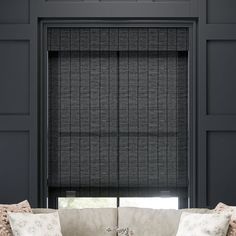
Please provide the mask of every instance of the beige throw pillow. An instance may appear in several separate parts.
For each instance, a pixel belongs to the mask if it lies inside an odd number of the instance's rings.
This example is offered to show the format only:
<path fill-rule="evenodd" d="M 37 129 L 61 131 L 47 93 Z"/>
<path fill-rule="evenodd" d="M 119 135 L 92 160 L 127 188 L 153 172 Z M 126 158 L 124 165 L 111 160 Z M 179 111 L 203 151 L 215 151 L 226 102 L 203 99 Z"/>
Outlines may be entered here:
<path fill-rule="evenodd" d="M 227 235 L 228 236 L 236 236 L 236 206 L 232 207 L 234 206 L 229 206 L 223 203 L 219 203 L 214 210 L 217 213 L 231 214 L 231 218 L 229 228 Z"/>
<path fill-rule="evenodd" d="M 230 219 L 230 215 L 220 214 L 208 214 L 188 213 L 182 213 L 179 225 L 178 231 L 176 236 L 226 236 L 229 224 Z"/>
<path fill-rule="evenodd" d="M 43 214 L 21 213 L 8 213 L 8 215 L 10 223 L 13 233 L 14 236 L 62 236 L 60 222 L 58 212 L 54 212 L 54 213 Z"/>
<path fill-rule="evenodd" d="M 29 201 L 24 201 L 17 204 L 8 205 L 4 204 L 5 205 L 0 205 L 0 235 L 3 236 L 12 236 L 12 231 L 9 222 L 7 214 L 9 212 L 19 212 L 32 213 L 31 207 L 30 206 L 28 202 Z"/>

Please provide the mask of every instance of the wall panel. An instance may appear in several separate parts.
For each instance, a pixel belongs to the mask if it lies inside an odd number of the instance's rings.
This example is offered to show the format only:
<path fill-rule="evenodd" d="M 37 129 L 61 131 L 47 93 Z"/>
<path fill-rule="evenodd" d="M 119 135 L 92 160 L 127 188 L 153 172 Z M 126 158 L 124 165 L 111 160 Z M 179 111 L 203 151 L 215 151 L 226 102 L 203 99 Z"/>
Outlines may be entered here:
<path fill-rule="evenodd" d="M 229 24 L 236 23 L 236 13 L 235 15 L 236 7 L 236 1 L 234 0 L 207 0 L 207 19 L 208 23 L 213 24 Z"/>
<path fill-rule="evenodd" d="M 216 206 L 217 203 L 221 201 L 231 205 L 235 205 L 236 193 L 234 186 L 234 181 L 236 178 L 235 165 L 236 167 L 236 157 L 235 159 L 236 147 L 235 143 L 236 137 L 236 131 L 210 131 L 207 136 L 207 140 L 208 144 L 207 149 L 207 172 L 208 170 L 207 179 L 207 187 L 208 185 L 207 194 L 207 205 L 212 208 Z"/>
<path fill-rule="evenodd" d="M 227 164 L 223 166 L 219 154 L 228 148 L 226 157 L 230 165 L 235 164 L 233 155 L 235 151 L 232 144 L 235 137 L 235 124 L 234 119 L 236 110 L 234 104 L 235 96 L 232 91 L 235 86 L 235 48 L 236 0 L 155 0 L 126 1 L 110 0 L 99 2 L 95 0 L 76 1 L 54 0 L 0 0 L 0 6 L 0 99 L 0 139 L 1 155 L 4 165 L 0 166 L 2 181 L 0 187 L 5 190 L 0 196 L 0 202 L 6 201 L 11 202 L 17 201 L 21 198 L 29 198 L 33 204 L 37 207 L 37 196 L 38 180 L 37 171 L 39 167 L 37 158 L 38 154 L 37 141 L 38 133 L 37 121 L 38 111 L 37 95 L 38 73 L 38 23 L 39 19 L 50 17 L 63 18 L 82 18 L 110 17 L 117 18 L 124 17 L 129 19 L 133 17 L 139 18 L 178 19 L 195 19 L 198 23 L 198 73 L 197 88 L 192 88 L 197 92 L 198 110 L 196 118 L 198 131 L 196 137 L 198 141 L 197 152 L 197 183 L 196 187 L 198 194 L 195 206 L 204 207 L 209 204 L 213 206 L 217 200 L 224 200 L 232 204 L 236 204 L 235 191 L 229 190 L 234 199 L 226 199 L 227 195 L 223 194 L 225 186 L 220 184 L 218 190 L 212 188 L 218 179 L 215 175 L 215 169 L 222 165 L 223 171 L 228 172 L 234 177 L 234 173 L 231 173 L 231 166 Z M 19 171 L 16 176 L 12 174 L 12 161 L 16 160 L 17 155 L 21 161 L 23 173 Z M 222 175 L 222 183 L 228 183 L 233 184 L 233 179 Z M 221 144 L 222 137 L 226 138 L 230 142 Z M 27 184 L 26 179 L 30 178 L 30 193 Z M 6 189 L 5 183 L 6 175 L 9 185 Z M 206 133 L 215 130 L 207 138 Z M 30 152 L 26 155 L 26 148 L 30 148 Z M 224 71 L 218 68 L 224 64 Z M 218 131 L 227 128 L 224 133 Z M 18 143 L 24 147 L 21 151 Z M 209 169 L 209 178 L 207 182 L 208 171 Z M 30 166 L 27 164 L 30 158 Z M 6 160 L 3 155 L 7 156 Z"/>
<path fill-rule="evenodd" d="M 0 23 L 3 24 L 13 24 L 11 23 L 20 24 L 24 24 L 29 23 L 29 10 L 30 0 L 1 0 L 0 7 Z"/>
<path fill-rule="evenodd" d="M 228 0 L 224 1 L 218 0 L 199 0 L 198 61 L 198 79 L 197 83 L 198 97 L 197 101 L 198 103 L 198 130 L 197 137 L 198 141 L 197 152 L 197 207 L 214 207 L 218 201 L 224 201 L 229 204 L 236 204 L 235 195 L 236 191 L 230 188 L 234 185 L 234 174 L 231 168 L 234 162 L 234 151 L 233 142 L 235 142 L 235 111 L 236 111 L 234 103 L 236 97 L 234 90 L 236 85 L 235 81 L 236 63 L 235 65 L 236 41 L 235 26 L 236 14 L 235 16 L 236 6 L 235 1 Z"/>
<path fill-rule="evenodd" d="M 7 115 L 11 114 L 24 115 L 29 113 L 29 42 L 27 41 L 12 40 L 8 41 L 0 41 L 0 61 L 1 69 L 0 92 L 0 115 Z"/>
<path fill-rule="evenodd" d="M 207 44 L 207 83 L 208 95 L 207 99 L 208 107 L 208 114 L 213 115 L 236 115 L 236 103 L 232 101 L 236 101 L 236 92 L 235 94 L 236 82 L 235 78 L 236 72 L 236 40 L 210 40 Z"/>
<path fill-rule="evenodd" d="M 29 173 L 30 159 L 29 153 L 30 145 L 29 132 L 23 131 L 0 131 L 0 167 L 0 184 L 1 188 L 0 201 L 2 203 L 9 203 L 18 202 L 27 199 L 29 199 L 30 195 L 30 185 L 29 187 L 30 177 Z"/>
<path fill-rule="evenodd" d="M 38 12 L 40 17 L 48 17 L 63 18 L 67 17 L 70 18 L 77 17 L 93 18 L 100 17 L 102 18 L 107 17 L 116 18 L 125 17 L 131 19 L 132 17 L 139 18 L 144 18 L 161 17 L 165 18 L 172 17 L 177 17 L 181 18 L 186 17 L 197 17 L 198 8 L 197 10 L 196 5 L 189 1 L 159 1 L 155 2 L 149 1 L 117 1 L 113 2 L 109 1 L 92 1 L 86 2 L 64 1 L 54 1 L 46 2 L 42 0 L 44 2 L 38 3 Z"/>

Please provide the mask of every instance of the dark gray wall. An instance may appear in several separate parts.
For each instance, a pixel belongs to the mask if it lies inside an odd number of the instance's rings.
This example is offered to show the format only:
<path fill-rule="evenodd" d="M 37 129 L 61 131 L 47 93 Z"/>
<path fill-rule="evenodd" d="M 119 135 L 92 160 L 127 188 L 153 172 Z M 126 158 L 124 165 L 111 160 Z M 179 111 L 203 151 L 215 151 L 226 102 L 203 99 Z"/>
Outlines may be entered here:
<path fill-rule="evenodd" d="M 28 198 L 33 206 L 38 206 L 39 202 L 38 185 L 39 180 L 38 173 L 39 160 L 38 149 L 38 117 L 38 23 L 41 18 L 70 18 L 123 17 L 128 18 L 137 17 L 141 18 L 186 19 L 195 19 L 198 23 L 198 37 L 197 84 L 196 88 L 197 96 L 197 103 L 196 164 L 196 206 L 201 207 L 208 206 L 212 207 L 219 201 L 224 201 L 229 204 L 236 204 L 236 191 L 233 186 L 236 173 L 233 168 L 236 164 L 235 154 L 236 150 L 236 95 L 235 91 L 236 83 L 235 77 L 236 71 L 236 5 L 235 0 L 158 0 L 153 2 L 148 0 L 136 1 L 127 1 L 111 0 L 107 1 L 89 0 L 82 1 L 76 0 L 72 1 L 62 0 L 2 0 L 0 4 L 0 190 L 0 202 L 10 203 Z"/>

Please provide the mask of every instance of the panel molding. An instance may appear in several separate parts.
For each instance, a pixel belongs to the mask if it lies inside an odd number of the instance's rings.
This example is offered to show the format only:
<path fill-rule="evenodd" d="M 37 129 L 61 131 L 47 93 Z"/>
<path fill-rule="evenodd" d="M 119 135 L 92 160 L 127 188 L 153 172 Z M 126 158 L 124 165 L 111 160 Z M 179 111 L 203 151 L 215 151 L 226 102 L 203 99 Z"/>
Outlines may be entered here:
<path fill-rule="evenodd" d="M 28 116 L 17 115 L 3 116 L 1 114 L 0 119 L 0 132 L 3 131 L 29 131 L 30 129 L 30 117 Z"/>
<path fill-rule="evenodd" d="M 209 40 L 236 40 L 236 24 L 209 24 L 211 25 L 206 25 L 204 28 L 204 34 L 208 41 Z"/>
<path fill-rule="evenodd" d="M 225 1 L 217 0 L 219 1 L 213 0 L 206 0 L 206 16 L 207 24 L 234 24 L 236 23 L 236 19 L 235 12 L 236 2 L 233 0 L 223 0 Z M 220 2 L 221 4 L 218 3 Z"/>
<path fill-rule="evenodd" d="M 235 164 L 234 158 L 231 158 L 229 163 L 226 158 L 234 156 L 235 142 L 236 130 L 222 130 L 220 131 L 207 131 L 206 134 L 207 147 L 206 150 L 206 184 L 207 188 L 206 195 L 206 204 L 208 208 L 215 207 L 218 202 L 221 201 L 231 205 L 235 205 L 235 199 L 233 195 L 236 195 L 232 187 L 234 176 L 231 175 L 235 172 L 234 168 Z M 210 178 L 213 182 L 213 175 L 215 179 L 215 185 L 214 187 L 211 186 L 214 182 L 210 183 Z M 220 149 L 218 148 L 225 143 L 226 147 Z M 226 170 L 222 171 L 225 167 L 225 165 L 229 174 L 225 174 Z M 214 192 L 219 194 L 210 193 L 214 188 Z M 213 143 L 213 138 L 215 142 L 219 139 L 217 143 Z M 211 173 L 212 169 L 213 169 L 214 169 L 214 173 Z M 217 146 L 217 151 L 214 150 Z M 220 162 L 219 158 L 223 159 Z M 215 154 L 211 154 L 212 151 Z M 215 202 L 211 202 L 212 199 Z M 232 190 L 230 193 L 229 189 Z M 214 168 L 211 167 L 212 164 Z M 224 194 L 227 192 L 229 194 Z M 219 155 L 220 157 L 216 156 Z"/>
<path fill-rule="evenodd" d="M 11 192 L 11 196 L 8 197 L 8 193 L 1 194 L 0 198 L 2 203 L 6 203 L 17 202 L 25 200 L 26 198 L 31 199 L 32 192 L 30 186 L 30 180 L 33 176 L 30 176 L 30 153 L 29 155 L 30 147 L 30 139 L 29 135 L 30 135 L 29 131 L 20 130 L 16 131 L 11 130 L 6 130 L 4 131 L 0 131 L 0 138 L 3 139 L 0 145 L 2 154 L 1 157 L 2 161 L 5 157 L 11 158 L 8 166 L 5 166 L 1 173 L 1 179 L 7 182 L 4 184 L 8 185 L 8 191 Z M 12 186 L 14 182 L 18 182 L 16 186 Z M 24 166 L 26 170 L 21 170 Z M 24 191 L 19 191 L 24 187 Z M 22 153 L 24 155 L 17 156 Z M 24 144 L 26 146 L 21 146 Z M 13 148 L 9 146 L 15 147 Z M 25 167 L 25 163 L 27 166 Z M 6 173 L 3 172 L 6 171 Z"/>
<path fill-rule="evenodd" d="M 9 25 L 5 24 L 0 24 L 0 40 L 30 40 L 32 36 L 32 32 L 34 32 L 33 27 L 32 25 L 14 24 Z"/>
<path fill-rule="evenodd" d="M 206 130 L 201 127 L 198 131 L 198 159 L 197 164 L 198 168 L 197 169 L 197 181 L 198 185 L 197 192 L 197 207 L 203 208 L 201 207 L 207 207 L 207 181 L 206 183 L 207 175 L 207 150 L 207 134 Z"/>
<path fill-rule="evenodd" d="M 38 7 L 39 17 L 47 18 L 48 17 L 62 18 L 66 17 L 75 18 L 82 17 L 91 18 L 102 17 L 100 18 L 111 17 L 139 18 L 146 17 L 165 17 L 163 18 L 172 17 L 197 17 L 198 9 L 193 9 L 192 1 L 179 1 L 175 2 L 171 1 L 165 2 L 127 2 L 123 1 L 117 2 L 63 2 L 51 2 L 38 3 Z"/>
<path fill-rule="evenodd" d="M 206 84 L 207 76 L 206 71 L 207 67 L 206 56 L 206 44 L 207 40 L 236 40 L 236 25 L 226 14 L 226 19 L 214 20 L 209 20 L 209 0 L 158 0 L 154 4 L 144 0 L 137 3 L 131 2 L 105 2 L 97 3 L 93 1 L 85 3 L 81 3 L 63 0 L 56 1 L 52 0 L 47 1 L 43 0 L 25 0 L 30 4 L 27 5 L 28 13 L 25 19 L 15 22 L 14 18 L 11 22 L 3 21 L 0 22 L 0 40 L 30 40 L 30 113 L 27 115 L 0 115 L 0 130 L 19 130 L 30 131 L 30 147 L 31 163 L 32 167 L 31 172 L 31 186 L 33 190 L 31 196 L 31 200 L 33 200 L 34 206 L 38 206 L 37 199 L 37 182 L 41 181 L 35 173 L 37 173 L 38 163 L 37 157 L 38 153 L 37 146 L 38 133 L 37 114 L 38 105 L 37 100 L 37 90 L 38 76 L 37 72 L 38 56 L 38 22 L 43 18 L 59 18 L 64 17 L 68 19 L 73 17 L 77 19 L 84 17 L 92 19 L 99 17 L 102 19 L 109 17 L 132 19 L 132 17 L 143 18 L 150 18 L 148 17 L 163 19 L 167 17 L 171 19 L 180 19 L 189 18 L 198 20 L 198 34 L 196 38 L 198 45 L 196 51 L 198 51 L 198 62 L 197 75 L 198 77 L 196 89 L 198 105 L 198 109 L 196 113 L 196 137 L 198 145 L 196 148 L 197 162 L 198 169 L 196 169 L 197 187 L 197 202 L 196 206 L 206 207 L 206 199 L 207 186 L 205 186 L 205 174 L 206 148 L 207 144 L 206 135 L 207 130 L 224 131 L 235 130 L 236 119 L 235 115 L 207 115 L 206 108 L 207 97 L 206 88 Z M 6 18 L 12 18 L 12 12 L 11 9 L 6 12 Z M 227 4 L 228 0 L 222 2 L 222 4 Z M 18 10 L 13 4 L 11 8 Z M 216 0 L 210 0 L 215 4 Z M 212 13 L 216 15 L 217 11 Z"/>
<path fill-rule="evenodd" d="M 24 2 L 21 0 L 22 1 L 16 0 L 1 0 L 5 2 L 1 4 L 3 5 L 2 10 L 2 12 L 0 7 L 0 24 L 29 24 L 30 22 L 30 1 L 32 0 L 24 0 Z M 15 5 L 14 7 L 12 6 Z"/>
<path fill-rule="evenodd" d="M 207 130 L 218 131 L 225 131 L 236 130 L 236 115 L 222 115 L 224 116 L 218 115 L 207 115 L 206 117 L 205 115 L 203 127 Z"/>
<path fill-rule="evenodd" d="M 206 40 L 207 45 L 206 52 L 207 63 L 206 67 L 207 81 L 206 79 L 207 92 L 206 99 L 207 115 L 233 116 L 236 115 L 236 107 L 232 101 L 234 101 L 234 96 L 235 92 L 232 90 L 235 86 L 234 81 L 234 69 L 236 73 L 235 65 L 233 65 L 234 59 L 231 54 L 236 53 L 236 40 L 231 39 L 223 40 L 213 39 L 215 40 Z M 227 57 L 224 51 L 227 49 Z M 223 70 L 218 71 L 221 67 Z M 215 70 L 219 72 L 215 74 Z M 224 75 L 220 72 L 224 72 Z M 222 63 L 229 62 L 226 64 Z M 227 74 L 230 73 L 231 75 Z M 234 45 L 234 47 L 231 46 Z M 229 110 L 232 109 L 232 111 Z"/>
<path fill-rule="evenodd" d="M 23 108 L 22 106 L 22 111 L 13 110 L 17 108 L 15 107 L 13 108 L 8 111 L 0 111 L 0 115 L 7 115 L 5 116 L 14 115 L 29 115 L 30 113 L 30 41 L 28 40 L 16 40 L 11 39 L 13 40 L 0 40 L 0 45 L 5 44 L 9 46 L 9 49 L 12 49 L 12 47 L 15 47 L 15 50 L 18 46 L 21 51 L 22 53 L 23 48 L 21 48 L 24 44 L 24 51 L 27 47 L 27 52 L 25 52 L 25 56 L 27 56 L 27 58 L 19 59 L 22 61 L 27 60 L 26 65 L 27 63 L 26 68 L 22 68 L 26 71 L 23 72 L 28 74 L 21 74 L 22 78 L 25 78 L 27 85 L 27 91 L 21 91 L 28 94 L 27 95 L 23 94 L 27 97 L 24 98 L 27 99 L 26 103 L 28 103 L 27 105 L 22 103 L 21 105 L 26 106 Z M 1 98 L 5 101 L 2 101 L 0 104 L 3 105 L 4 109 L 6 109 L 6 105 L 3 104 L 7 102 L 8 101 L 3 99 L 3 97 Z M 9 76 L 9 73 L 6 73 L 8 71 L 5 71 L 5 76 Z M 4 65 L 10 69 L 10 63 L 9 65 Z M 16 82 L 19 77 L 14 79 L 15 81 Z M 16 91 L 19 88 L 15 88 L 15 93 Z M 18 57 L 24 55 L 17 55 Z M 8 58 L 9 63 L 10 62 L 10 58 Z M 17 76 L 13 74 L 12 74 L 11 76 Z M 8 84 L 8 90 L 10 85 L 10 84 Z M 11 84 L 13 88 L 14 84 Z M 20 96 L 18 94 L 18 100 Z M 10 107 L 9 100 L 8 102 L 8 103 Z M 19 82 L 18 87 L 20 83 Z M 13 105 L 13 100 L 12 103 Z"/>

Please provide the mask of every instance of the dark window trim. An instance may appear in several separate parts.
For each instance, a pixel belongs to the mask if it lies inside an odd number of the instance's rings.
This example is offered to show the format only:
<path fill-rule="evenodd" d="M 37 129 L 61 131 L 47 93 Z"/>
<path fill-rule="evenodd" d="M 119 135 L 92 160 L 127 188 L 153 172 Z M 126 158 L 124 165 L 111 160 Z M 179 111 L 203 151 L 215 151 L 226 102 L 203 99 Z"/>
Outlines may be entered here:
<path fill-rule="evenodd" d="M 196 129 L 197 112 L 196 97 L 197 92 L 196 90 L 197 84 L 196 80 L 197 76 L 196 74 L 197 68 L 197 23 L 194 19 L 186 20 L 177 19 L 173 20 L 143 19 L 122 19 L 122 21 L 119 19 L 99 19 L 95 20 L 93 19 L 89 20 L 77 19 L 73 20 L 59 19 L 52 20 L 46 19 L 39 20 L 39 44 L 38 48 L 39 62 L 39 76 L 38 85 L 39 103 L 38 118 L 39 140 L 38 144 L 39 160 L 39 207 L 48 207 L 47 196 L 48 196 L 47 185 L 47 155 L 48 157 L 47 148 L 47 132 L 48 128 L 47 117 L 47 59 L 47 29 L 50 27 L 111 27 L 178 27 L 189 27 L 189 40 L 190 44 L 189 53 L 189 65 L 188 69 L 189 77 L 188 79 L 189 83 L 189 136 L 189 152 L 188 150 L 189 179 L 188 200 L 180 200 L 179 205 L 180 208 L 189 207 L 195 207 L 197 202 L 196 195 Z M 57 208 L 57 201 L 52 201 L 49 205 Z M 188 203 L 186 207 L 185 201 Z"/>

